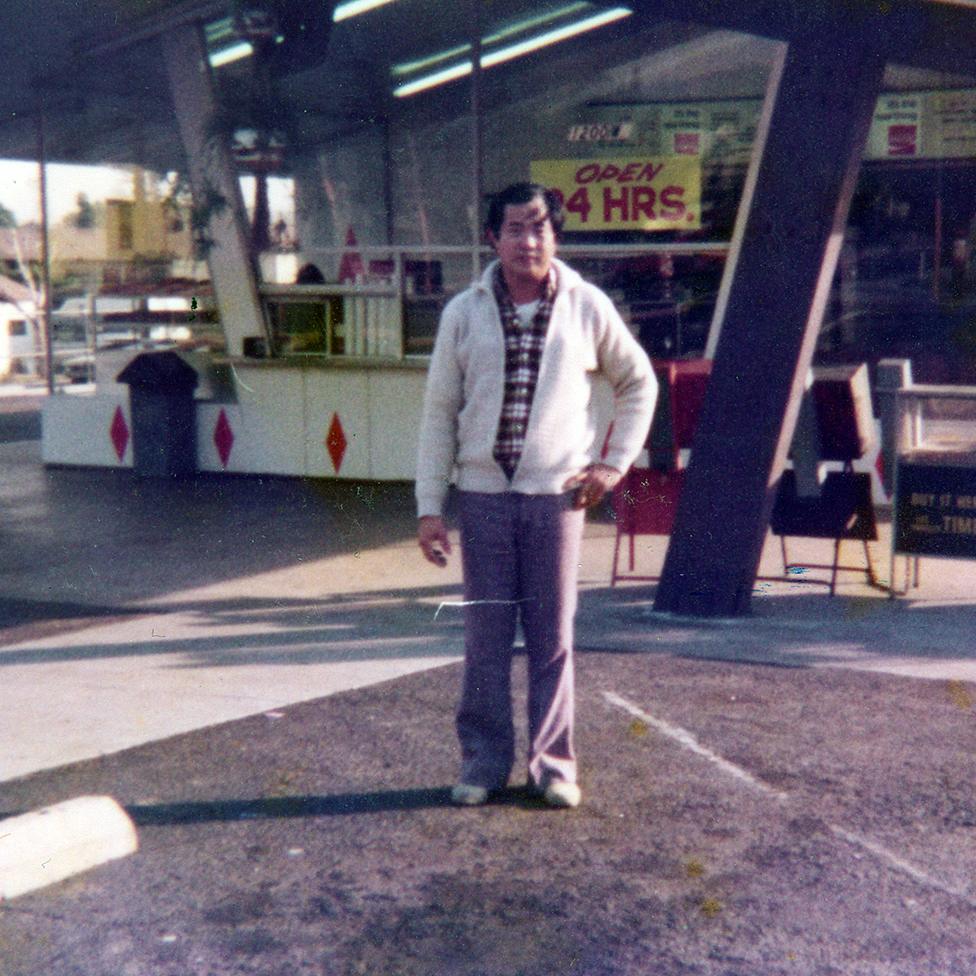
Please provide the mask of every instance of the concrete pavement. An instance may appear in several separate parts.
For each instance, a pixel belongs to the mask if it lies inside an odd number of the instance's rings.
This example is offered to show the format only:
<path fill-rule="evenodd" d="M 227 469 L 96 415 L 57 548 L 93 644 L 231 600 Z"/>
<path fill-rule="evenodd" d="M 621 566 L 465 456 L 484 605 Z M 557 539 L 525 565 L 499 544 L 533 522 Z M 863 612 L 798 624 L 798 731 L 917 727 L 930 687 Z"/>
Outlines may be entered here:
<path fill-rule="evenodd" d="M 421 561 L 413 543 L 410 486 L 325 485 L 278 479 L 201 478 L 184 484 L 153 483 L 124 472 L 41 469 L 35 441 L 20 441 L 0 446 L 5 460 L 0 493 L 9 510 L 0 565 L 0 648 L 7 704 L 0 725 L 0 780 L 456 661 L 461 648 L 458 559 L 444 571 Z M 751 618 L 728 621 L 681 621 L 654 614 L 649 583 L 608 587 L 615 529 L 606 521 L 589 523 L 584 549 L 578 636 L 579 647 L 799 665 L 825 665 L 949 680 L 976 681 L 976 565 L 961 561 L 924 561 L 921 588 L 893 601 L 855 572 L 841 573 L 838 597 L 807 581 L 828 576 L 818 568 L 783 579 L 778 541 L 769 540 Z M 666 538 L 648 536 L 638 539 L 637 573 L 654 574 L 663 562 Z M 790 559 L 815 563 L 830 559 L 830 542 L 790 539 Z M 884 539 L 871 547 L 879 574 L 888 575 L 887 525 Z M 845 565 L 863 558 L 859 544 L 847 543 Z"/>
<path fill-rule="evenodd" d="M 35 441 L 1 444 L 0 496 L 8 510 L 0 556 L 0 656 L 6 705 L 0 725 L 0 780 L 90 757 L 288 704 L 387 679 L 454 660 L 460 650 L 457 613 L 432 618 L 442 597 L 456 599 L 456 571 L 446 574 L 424 564 L 413 551 L 410 491 L 407 486 L 326 486 L 283 479 L 206 479 L 178 484 L 141 481 L 127 472 L 42 469 Z"/>

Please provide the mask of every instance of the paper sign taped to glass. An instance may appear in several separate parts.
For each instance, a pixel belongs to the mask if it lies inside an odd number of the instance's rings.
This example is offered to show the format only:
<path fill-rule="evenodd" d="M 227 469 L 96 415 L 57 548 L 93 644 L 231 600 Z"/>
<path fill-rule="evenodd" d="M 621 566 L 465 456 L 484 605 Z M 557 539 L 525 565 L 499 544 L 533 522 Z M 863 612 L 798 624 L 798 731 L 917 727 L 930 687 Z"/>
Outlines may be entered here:
<path fill-rule="evenodd" d="M 610 158 L 597 158 L 536 160 L 531 163 L 531 179 L 558 192 L 562 197 L 566 211 L 565 231 L 581 231 L 636 230 L 640 231 L 693 230 L 701 228 L 701 163 L 698 155 L 650 156 L 636 155 Z"/>

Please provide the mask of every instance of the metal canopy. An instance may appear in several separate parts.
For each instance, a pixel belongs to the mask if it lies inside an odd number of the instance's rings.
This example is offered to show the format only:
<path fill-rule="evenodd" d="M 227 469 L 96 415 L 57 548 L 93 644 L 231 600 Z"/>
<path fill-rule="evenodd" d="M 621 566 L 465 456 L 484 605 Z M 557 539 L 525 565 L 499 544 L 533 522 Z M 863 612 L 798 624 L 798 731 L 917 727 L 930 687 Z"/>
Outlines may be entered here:
<path fill-rule="evenodd" d="M 967 0 L 799 0 L 724 0 L 720 4 L 707 0 L 644 0 L 635 4 L 645 17 L 678 19 L 788 41 L 802 37 L 854 35 L 867 39 L 885 61 L 947 73 L 976 74 L 976 4 Z"/>
<path fill-rule="evenodd" d="M 0 4 L 0 45 L 6 70 L 0 97 L 0 157 L 33 159 L 37 148 L 33 117 L 42 103 L 47 116 L 49 157 L 60 162 L 139 163 L 164 171 L 183 163 L 158 36 L 193 20 L 211 21 L 227 14 L 231 0 L 84 0 L 35 0 L 28 13 L 18 4 Z M 782 39 L 816 30 L 837 31 L 871 29 L 887 61 L 939 72 L 974 73 L 974 6 L 935 0 L 807 0 L 802 2 L 743 0 L 631 0 L 634 16 L 601 30 L 600 37 L 636 37 L 667 20 Z M 473 15 L 472 0 L 448 3 L 431 0 L 398 0 L 368 13 L 333 25 L 326 63 L 285 80 L 284 91 L 300 97 L 311 130 L 326 137 L 395 111 L 390 94 L 391 66 L 471 41 Z M 493 0 L 482 15 L 486 30 L 567 5 L 568 0 Z M 438 93 L 439 104 L 464 112 L 469 88 L 463 80 Z M 582 52 L 592 43 L 587 35 L 564 46 Z M 527 65 L 515 60 L 501 70 L 517 76 Z M 610 6 L 608 0 L 594 0 L 594 6 Z M 232 76 L 235 68 L 221 69 Z"/>
<path fill-rule="evenodd" d="M 36 150 L 32 119 L 42 104 L 48 121 L 49 157 L 57 161 L 97 163 L 139 163 L 161 170 L 179 167 L 182 159 L 158 37 L 193 22 L 209 22 L 228 15 L 232 0 L 190 0 L 174 3 L 146 0 L 139 4 L 115 0 L 36 0 L 28 17 L 14 4 L 0 5 L 0 30 L 7 82 L 0 94 L 0 158 L 33 158 Z M 325 63 L 281 80 L 282 92 L 298 97 L 311 132 L 326 137 L 392 113 L 391 67 L 472 41 L 473 2 L 440 3 L 429 0 L 400 0 L 332 25 Z M 494 0 L 483 19 L 485 31 L 526 20 L 539 13 L 572 6 L 567 0 Z M 466 83 L 450 86 L 458 112 L 463 112 L 469 100 Z M 219 76 L 230 79 L 248 69 L 244 62 L 220 69 Z M 604 34 L 631 30 L 629 24 L 604 29 Z M 322 0 L 323 17 L 331 6 Z"/>

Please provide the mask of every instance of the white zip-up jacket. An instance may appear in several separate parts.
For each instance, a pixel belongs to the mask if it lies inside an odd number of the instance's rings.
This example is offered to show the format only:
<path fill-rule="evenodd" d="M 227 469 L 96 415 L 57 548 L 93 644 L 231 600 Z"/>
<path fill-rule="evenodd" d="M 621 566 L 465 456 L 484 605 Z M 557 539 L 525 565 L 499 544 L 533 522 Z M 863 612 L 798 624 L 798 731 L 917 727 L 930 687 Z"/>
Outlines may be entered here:
<path fill-rule="evenodd" d="M 428 374 L 419 442 L 416 490 L 419 516 L 440 515 L 453 473 L 461 490 L 494 493 L 510 490 L 528 494 L 559 494 L 567 480 L 598 459 L 625 473 L 646 442 L 657 395 L 657 381 L 647 356 L 625 325 L 607 295 L 556 258 L 557 287 L 520 461 L 510 483 L 492 455 L 504 396 L 504 330 L 492 287 L 496 261 L 487 268 L 480 280 L 448 303 L 442 315 Z M 592 395 L 593 380 L 600 373 L 608 379 L 614 395 L 614 420 L 605 456 L 599 459 Z"/>

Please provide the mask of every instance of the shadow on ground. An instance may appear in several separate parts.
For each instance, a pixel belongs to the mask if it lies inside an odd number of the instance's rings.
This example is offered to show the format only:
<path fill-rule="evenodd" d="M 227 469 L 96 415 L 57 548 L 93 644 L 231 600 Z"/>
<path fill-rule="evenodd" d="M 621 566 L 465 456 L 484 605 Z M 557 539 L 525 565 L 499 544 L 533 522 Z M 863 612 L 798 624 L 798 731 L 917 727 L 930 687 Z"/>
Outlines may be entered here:
<path fill-rule="evenodd" d="M 407 540 L 416 532 L 412 484 L 379 483 L 255 476 L 200 475 L 184 480 L 146 479 L 126 470 L 43 468 L 37 442 L 0 444 L 0 626 L 118 614 L 131 602 L 152 600 L 167 593 Z"/>

